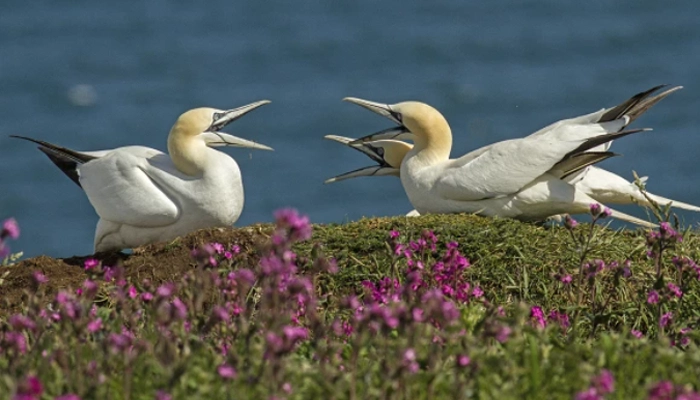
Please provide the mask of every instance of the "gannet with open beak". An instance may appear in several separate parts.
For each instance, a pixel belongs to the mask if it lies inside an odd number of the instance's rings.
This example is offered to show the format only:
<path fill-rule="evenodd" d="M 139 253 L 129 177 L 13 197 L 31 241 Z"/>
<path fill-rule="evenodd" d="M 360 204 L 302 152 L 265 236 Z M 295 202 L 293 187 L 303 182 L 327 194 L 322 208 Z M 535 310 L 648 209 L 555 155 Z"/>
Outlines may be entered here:
<path fill-rule="evenodd" d="M 646 191 L 646 197 L 635 183 L 631 182 L 616 174 L 594 165 L 588 167 L 588 172 L 581 177 L 572 175 L 563 178 L 567 183 L 574 184 L 577 189 L 581 190 L 600 203 L 625 205 L 634 204 L 645 206 L 651 206 L 649 199 L 662 206 L 669 205 L 675 208 L 700 212 L 700 207 L 660 196 Z M 338 142 L 361 152 L 377 162 L 377 165 L 368 166 L 327 179 L 324 183 L 330 183 L 363 176 L 400 176 L 400 163 L 408 152 L 412 149 L 413 145 L 397 140 L 382 140 L 375 142 L 354 143 L 355 139 L 336 135 L 326 135 L 325 138 Z M 420 215 L 417 211 L 413 210 L 407 215 Z M 646 183 L 647 177 L 641 177 L 641 181 Z"/>
<path fill-rule="evenodd" d="M 131 248 L 155 242 L 167 241 L 201 228 L 231 226 L 240 216 L 245 201 L 240 170 L 234 159 L 211 147 L 228 146 L 267 150 L 273 150 L 266 146 L 221 132 L 225 126 L 247 113 L 270 102 L 264 100 L 230 110 L 203 108 L 189 110 L 179 117 L 170 131 L 167 144 L 169 154 L 144 146 L 127 146 L 105 151 L 79 152 L 27 137 L 12 136 L 34 142 L 69 178 L 82 187 L 100 218 L 97 225 L 94 241 L 95 252 Z"/>
<path fill-rule="evenodd" d="M 543 220 L 552 215 L 584 213 L 597 201 L 560 178 L 577 173 L 589 166 L 615 155 L 607 151 L 590 151 L 618 138 L 645 130 L 622 130 L 634 119 L 653 105 L 646 97 L 652 91 L 647 91 L 614 108 L 556 123 L 525 138 L 499 142 L 472 152 L 458 159 L 449 159 L 452 141 L 451 130 L 445 118 L 431 106 L 418 102 L 406 102 L 390 105 L 354 98 L 345 99 L 386 117 L 398 124 L 399 128 L 392 128 L 358 139 L 355 143 L 387 139 L 412 139 L 416 144 L 401 163 L 400 177 L 409 199 L 419 213 L 441 213 L 468 212 L 491 216 L 509 217 L 524 220 Z M 653 225 L 635 218 L 635 223 L 644 222 L 646 226 Z M 622 219 L 621 213 L 612 211 Z"/>

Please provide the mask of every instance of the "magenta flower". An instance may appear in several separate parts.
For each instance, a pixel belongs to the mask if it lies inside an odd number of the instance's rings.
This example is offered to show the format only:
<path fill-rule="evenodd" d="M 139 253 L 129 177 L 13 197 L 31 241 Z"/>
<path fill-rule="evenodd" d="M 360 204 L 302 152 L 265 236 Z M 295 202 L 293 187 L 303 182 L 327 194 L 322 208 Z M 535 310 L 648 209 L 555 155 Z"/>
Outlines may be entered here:
<path fill-rule="evenodd" d="M 34 271 L 33 275 L 34 281 L 38 284 L 43 284 L 48 282 L 48 278 L 40 271 Z"/>
<path fill-rule="evenodd" d="M 87 328 L 88 332 L 93 333 L 97 332 L 98 331 L 102 328 L 102 322 L 101 318 L 96 318 L 88 323 Z"/>
<path fill-rule="evenodd" d="M 217 371 L 220 377 L 227 380 L 235 379 L 237 375 L 237 373 L 235 369 L 231 366 L 227 364 L 222 364 L 218 366 Z"/>
<path fill-rule="evenodd" d="M 611 393 L 614 391 L 614 376 L 608 369 L 603 369 L 600 374 L 592 379 L 592 382 L 600 394 L 604 394 Z"/>
<path fill-rule="evenodd" d="M 669 282 L 667 285 L 668 288 L 671 293 L 675 296 L 679 298 L 681 298 L 683 294 L 682 290 L 676 285 L 672 283 Z"/>
<path fill-rule="evenodd" d="M 457 355 L 456 361 L 458 366 L 463 368 L 469 365 L 471 362 L 470 358 L 466 355 L 461 354 L 463 355 Z"/>
<path fill-rule="evenodd" d="M 83 292 L 86 296 L 91 298 L 95 296 L 99 288 L 97 283 L 91 280 L 88 279 L 83 282 L 82 289 L 83 287 Z"/>
<path fill-rule="evenodd" d="M 392 230 L 389 235 L 391 239 L 396 239 L 400 236 L 400 232 L 396 230 Z"/>
<path fill-rule="evenodd" d="M 604 397 L 598 393 L 595 387 L 590 387 L 590 388 L 584 391 L 577 393 L 575 397 L 575 400 L 604 400 Z"/>
<path fill-rule="evenodd" d="M 569 327 L 570 325 L 569 317 L 566 313 L 557 311 L 558 310 L 551 310 L 549 314 L 547 319 L 550 321 L 558 323 L 561 327 L 565 329 Z"/>
<path fill-rule="evenodd" d="M 218 321 L 227 322 L 230 320 L 231 316 L 229 312 L 224 307 L 217 305 L 213 307 L 212 314 L 212 318 L 214 321 Z"/>
<path fill-rule="evenodd" d="M 659 300 L 659 295 L 657 291 L 653 290 L 649 292 L 647 298 L 647 303 L 650 304 L 657 304 Z"/>
<path fill-rule="evenodd" d="M 542 328 L 546 327 L 546 322 L 543 311 L 540 306 L 533 306 L 531 309 L 530 316 L 533 321 L 537 327 Z"/>
<path fill-rule="evenodd" d="M 565 216 L 564 223 L 565 228 L 566 228 L 570 230 L 574 228 L 578 225 L 578 222 L 573 218 L 569 215 L 568 214 Z"/>
<path fill-rule="evenodd" d="M 20 234 L 20 230 L 18 224 L 14 218 L 9 218 L 3 222 L 3 228 L 0 234 L 0 238 L 10 237 L 12 239 L 17 239 Z"/>
<path fill-rule="evenodd" d="M 602 204 L 596 203 L 591 203 L 589 207 L 590 214 L 594 217 L 596 217 L 599 215 L 600 215 L 603 210 L 603 206 L 600 205 Z"/>
<path fill-rule="evenodd" d="M 501 343 L 505 343 L 509 338 L 512 332 L 512 330 L 509 326 L 505 325 L 501 325 L 497 330 L 495 335 L 495 339 L 499 342 Z"/>
<path fill-rule="evenodd" d="M 216 242 L 211 244 L 212 247 L 217 254 L 221 254 L 225 251 L 225 247 L 220 243 Z"/>
<path fill-rule="evenodd" d="M 43 387 L 41 382 L 38 377 L 31 375 L 24 380 L 20 383 L 16 394 L 13 398 L 13 400 L 38 400 L 43 393 Z"/>
<path fill-rule="evenodd" d="M 175 289 L 175 285 L 172 283 L 165 283 L 157 288 L 156 293 L 157 296 L 161 298 L 168 298 L 174 294 Z"/>
<path fill-rule="evenodd" d="M 480 298 L 482 297 L 484 293 L 482 289 L 480 287 L 476 286 L 472 289 L 472 296 L 476 298 Z"/>
<path fill-rule="evenodd" d="M 282 390 L 287 394 L 291 394 L 293 390 L 292 387 L 292 386 L 289 382 L 285 382 L 282 386 Z"/>
<path fill-rule="evenodd" d="M 308 338 L 308 332 L 306 328 L 301 327 L 289 326 L 285 326 L 283 329 L 283 335 L 289 342 L 294 343 Z"/>
<path fill-rule="evenodd" d="M 180 297 L 175 297 L 172 301 L 175 319 L 184 320 L 187 316 L 187 308 L 185 304 L 178 298 Z"/>
<path fill-rule="evenodd" d="M 19 331 L 24 330 L 28 330 L 32 331 L 36 329 L 36 323 L 30 318 L 25 315 L 19 314 L 14 314 L 9 319 L 9 323 L 11 327 L 15 330 Z"/>
<path fill-rule="evenodd" d="M 155 400 L 172 400 L 172 396 L 166 392 L 161 390 L 156 391 Z"/>
<path fill-rule="evenodd" d="M 416 360 L 416 354 L 414 349 L 409 348 L 404 351 L 403 358 L 403 364 L 411 374 L 413 374 L 419 371 L 419 366 Z"/>
<path fill-rule="evenodd" d="M 99 260 L 90 258 L 84 261 L 84 269 L 87 271 L 91 270 L 98 266 L 99 264 Z"/>
<path fill-rule="evenodd" d="M 641 331 L 632 329 L 630 332 L 631 334 L 637 338 L 641 338 L 643 337 L 643 333 Z"/>
<path fill-rule="evenodd" d="M 663 314 L 660 319 L 659 324 L 661 327 L 665 327 L 668 326 L 672 319 L 673 315 L 672 311 L 667 313 Z"/>
<path fill-rule="evenodd" d="M 573 279 L 571 275 L 568 274 L 563 276 L 560 279 L 561 282 L 565 284 L 569 284 L 571 283 Z"/>
<path fill-rule="evenodd" d="M 661 239 L 676 239 L 676 241 L 681 242 L 683 237 L 676 231 L 671 227 L 670 223 L 666 222 L 661 222 L 659 225 L 659 234 Z"/>
<path fill-rule="evenodd" d="M 81 400 L 79 396 L 75 394 L 66 394 L 54 398 L 54 400 Z"/>
<path fill-rule="evenodd" d="M 298 213 L 297 210 L 290 208 L 287 208 L 276 211 L 274 214 L 278 228 L 287 229 L 289 232 L 289 238 L 293 241 L 302 241 L 310 239 L 312 234 L 312 227 L 307 216 L 303 216 Z"/>
<path fill-rule="evenodd" d="M 18 332 L 10 331 L 4 333 L 4 347 L 14 349 L 17 353 L 21 354 L 25 354 L 27 350 L 27 342 L 24 334 Z"/>
<path fill-rule="evenodd" d="M 673 383 L 669 381 L 660 381 L 655 385 L 650 388 L 649 393 L 648 400 L 668 400 L 674 398 L 675 388 Z"/>
<path fill-rule="evenodd" d="M 153 299 L 154 295 L 149 292 L 143 292 L 141 295 L 141 300 L 145 302 L 149 302 Z"/>

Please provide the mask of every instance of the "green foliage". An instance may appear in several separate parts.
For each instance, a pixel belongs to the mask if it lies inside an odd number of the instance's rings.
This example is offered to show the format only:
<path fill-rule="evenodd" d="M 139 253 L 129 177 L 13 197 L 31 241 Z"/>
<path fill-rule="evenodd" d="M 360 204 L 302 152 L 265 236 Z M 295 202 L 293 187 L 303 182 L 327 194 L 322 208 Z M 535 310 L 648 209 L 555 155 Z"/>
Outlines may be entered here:
<path fill-rule="evenodd" d="M 700 368 L 699 333 L 696 328 L 700 311 L 698 275 L 691 263 L 677 268 L 672 257 L 700 258 L 700 236 L 687 230 L 681 242 L 668 240 L 664 251 L 649 258 L 649 233 L 581 224 L 572 229 L 463 215 L 431 215 L 414 218 L 365 219 L 342 225 L 315 225 L 312 239 L 293 245 L 300 277 L 313 281 L 315 308 L 301 313 L 292 299 L 267 291 L 279 283 L 260 274 L 259 264 L 245 265 L 218 257 L 215 270 L 206 259 L 178 283 L 178 298 L 187 306 L 187 318 L 166 319 L 162 307 L 173 299 L 144 301 L 129 299 L 127 287 L 133 284 L 140 295 L 157 291 L 142 282 L 113 283 L 102 288 L 105 298 L 84 296 L 76 300 L 84 308 L 80 317 L 51 324 L 39 315 L 48 302 L 58 311 L 60 303 L 43 295 L 40 284 L 29 290 L 24 314 L 36 321 L 40 328 L 22 331 L 28 346 L 23 354 L 0 340 L 0 399 L 12 397 L 25 377 L 35 375 L 43 382 L 44 398 L 75 392 L 83 398 L 122 399 L 152 399 L 159 389 L 175 398 L 235 398 L 420 399 L 447 398 L 514 399 L 571 398 L 592 385 L 592 379 L 605 369 L 615 376 L 614 391 L 604 398 L 630 399 L 645 398 L 652 386 L 664 379 L 696 391 Z M 372 295 L 361 283 L 389 277 L 406 283 L 411 260 L 420 260 L 427 269 L 441 260 L 451 242 L 457 242 L 459 252 L 470 260 L 463 279 L 484 292 L 458 304 L 458 320 L 436 323 L 403 317 L 395 328 L 376 328 L 357 320 L 358 310 L 348 306 L 348 295 L 367 303 Z M 226 295 L 216 291 L 216 281 L 243 267 L 256 271 L 256 284 L 232 297 L 244 310 L 228 324 L 212 322 L 213 306 L 226 304 Z M 279 333 L 290 324 L 289 313 L 299 315 L 310 336 L 290 351 L 271 356 L 269 333 Z M 438 236 L 437 249 L 416 251 L 410 258 L 396 252 L 396 243 L 388 238 L 391 231 L 400 231 L 399 243 L 419 240 L 427 230 Z M 398 313 L 397 307 L 430 309 L 420 295 L 409 295 L 400 302 L 381 306 Z M 129 350 L 117 350 L 108 337 L 125 329 L 136 336 Z M 532 307 L 541 307 L 546 318 L 551 311 L 567 315 L 570 326 L 553 317 L 542 327 Z M 349 321 L 356 324 L 351 336 L 338 331 L 338 324 Z M 217 368 L 228 364 L 236 370 L 236 378 L 225 378 Z M 318 265 L 335 258 L 338 271 L 330 274 Z M 85 326 L 99 317 L 104 327 L 89 333 Z M 0 322 L 0 336 L 14 330 L 10 320 Z M 263 246 L 259 253 L 284 257 L 282 252 Z M 684 294 L 678 298 L 669 288 L 668 283 L 676 284 Z M 652 289 L 659 293 L 658 303 L 647 302 Z M 661 317 L 669 312 L 673 315 L 662 328 Z"/>

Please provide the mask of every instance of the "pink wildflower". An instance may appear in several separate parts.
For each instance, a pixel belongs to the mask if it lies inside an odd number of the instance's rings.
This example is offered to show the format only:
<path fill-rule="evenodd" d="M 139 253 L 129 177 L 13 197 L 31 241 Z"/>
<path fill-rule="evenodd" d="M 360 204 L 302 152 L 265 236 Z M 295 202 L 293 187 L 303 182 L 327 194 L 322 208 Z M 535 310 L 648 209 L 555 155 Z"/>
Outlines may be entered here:
<path fill-rule="evenodd" d="M 102 322 L 101 318 L 97 318 L 88 323 L 87 328 L 87 329 L 90 333 L 94 333 L 98 331 L 102 328 Z"/>
<path fill-rule="evenodd" d="M 12 239 L 17 239 L 20 234 L 20 230 L 16 220 L 13 218 L 9 218 L 3 222 L 3 228 L 0 234 L 0 238 L 9 237 Z"/>
<path fill-rule="evenodd" d="M 647 296 L 647 303 L 650 304 L 657 304 L 659 300 L 659 295 L 657 291 L 653 290 L 649 292 Z"/>
<path fill-rule="evenodd" d="M 661 327 L 665 327 L 668 326 L 672 319 L 673 315 L 672 311 L 667 313 L 663 314 L 660 319 L 659 324 Z"/>
<path fill-rule="evenodd" d="M 543 311 L 542 311 L 541 307 L 537 306 L 533 306 L 531 309 L 530 315 L 532 320 L 534 320 L 535 325 L 540 328 L 544 328 L 546 326 L 546 322 Z"/>
<path fill-rule="evenodd" d="M 87 271 L 91 270 L 98 266 L 99 265 L 99 261 L 96 259 L 90 258 L 84 261 L 84 269 Z"/>
<path fill-rule="evenodd" d="M 34 281 L 38 284 L 48 283 L 48 278 L 40 271 L 35 271 L 33 274 Z"/>
<path fill-rule="evenodd" d="M 227 380 L 236 379 L 234 378 L 238 375 L 235 369 L 231 366 L 227 364 L 222 364 L 218 366 L 217 371 L 220 377 Z"/>

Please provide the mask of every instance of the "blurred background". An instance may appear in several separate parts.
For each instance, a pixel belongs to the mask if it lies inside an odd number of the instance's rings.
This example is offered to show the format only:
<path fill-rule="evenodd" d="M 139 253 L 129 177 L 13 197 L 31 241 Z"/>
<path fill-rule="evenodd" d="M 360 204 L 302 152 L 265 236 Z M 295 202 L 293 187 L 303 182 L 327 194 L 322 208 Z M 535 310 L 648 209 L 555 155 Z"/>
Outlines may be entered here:
<path fill-rule="evenodd" d="M 649 87 L 664 83 L 686 86 L 636 122 L 634 127 L 652 127 L 656 130 L 617 141 L 612 150 L 624 154 L 599 165 L 631 179 L 633 170 L 648 176 L 650 192 L 700 205 L 700 171 L 697 166 L 697 150 L 700 145 L 700 28 L 694 1 L 569 2 L 537 0 L 516 2 L 418 1 L 224 1 L 192 2 L 161 0 L 120 2 L 70 0 L 8 1 L 0 14 L 0 219 L 16 217 L 23 234 L 11 247 L 33 257 L 40 254 L 61 257 L 90 253 L 97 216 L 83 193 L 31 144 L 7 137 L 11 134 L 26 135 L 78 150 L 97 150 L 138 143 L 165 151 L 167 133 L 180 112 L 199 106 L 231 108 L 264 98 L 273 102 L 229 126 L 227 132 L 274 147 L 275 152 L 226 149 L 241 166 L 247 200 L 238 226 L 272 220 L 273 210 L 290 205 L 309 215 L 314 222 L 346 222 L 366 216 L 401 215 L 412 209 L 396 177 L 361 178 L 324 186 L 324 179 L 368 164 L 369 158 L 323 138 L 327 133 L 356 137 L 391 126 L 389 121 L 340 99 L 349 95 L 389 103 L 413 99 L 431 103 L 445 115 L 454 131 L 453 157 L 495 141 L 524 136 L 556 120 L 610 107 Z M 697 225 L 700 215 L 680 213 L 687 224 Z M 637 207 L 620 208 L 640 217 L 646 213 Z"/>

